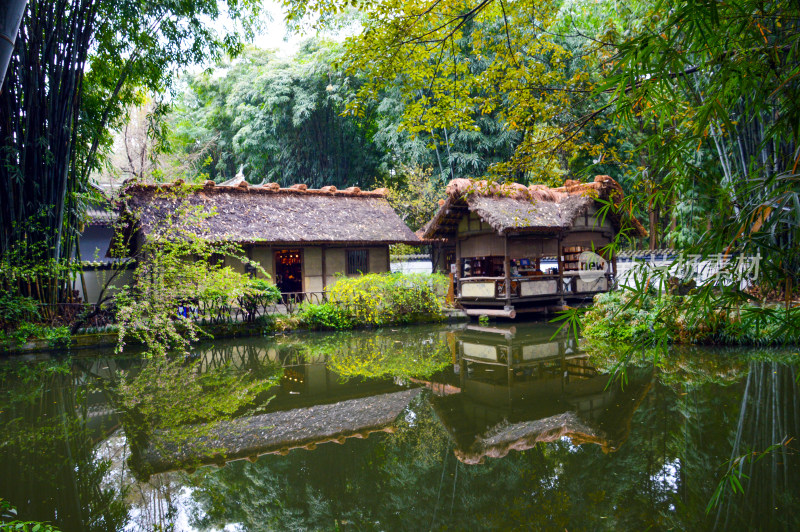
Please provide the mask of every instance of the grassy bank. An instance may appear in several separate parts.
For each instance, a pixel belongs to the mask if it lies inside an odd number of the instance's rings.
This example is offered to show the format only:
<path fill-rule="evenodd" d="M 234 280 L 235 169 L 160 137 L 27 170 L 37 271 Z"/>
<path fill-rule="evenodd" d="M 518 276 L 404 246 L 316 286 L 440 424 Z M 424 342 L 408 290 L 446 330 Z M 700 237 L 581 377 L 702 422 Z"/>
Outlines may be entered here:
<path fill-rule="evenodd" d="M 444 275 L 388 274 L 369 274 L 351 278 L 343 277 L 327 291 L 327 303 L 319 304 L 303 303 L 296 313 L 290 315 L 274 314 L 263 315 L 251 321 L 237 321 L 201 325 L 201 339 L 206 335 L 216 338 L 252 336 L 296 330 L 341 330 L 421 323 L 434 323 L 444 321 L 452 311 L 445 303 L 448 279 Z M 49 327 L 19 320 L 7 333 L 0 328 L 0 353 L 9 353 L 105 347 L 115 346 L 118 341 L 118 328 L 114 325 L 82 329 L 78 334 L 70 335 L 69 327 Z M 139 343 L 132 337 L 128 342 L 134 345 Z"/>
<path fill-rule="evenodd" d="M 785 308 L 778 305 L 758 305 L 749 303 L 735 306 L 709 308 L 706 301 L 698 302 L 690 295 L 685 296 L 654 292 L 635 297 L 633 292 L 622 290 L 599 295 L 595 297 L 594 305 L 585 313 L 581 321 L 583 336 L 591 341 L 618 342 L 637 344 L 655 343 L 737 345 L 773 345 L 800 344 L 800 307 Z"/>

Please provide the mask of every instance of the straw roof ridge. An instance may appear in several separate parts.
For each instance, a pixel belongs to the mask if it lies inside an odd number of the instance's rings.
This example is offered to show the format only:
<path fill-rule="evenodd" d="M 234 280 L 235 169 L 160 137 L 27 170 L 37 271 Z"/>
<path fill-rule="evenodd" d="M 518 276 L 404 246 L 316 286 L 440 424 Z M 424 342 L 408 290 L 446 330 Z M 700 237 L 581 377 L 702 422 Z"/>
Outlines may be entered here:
<path fill-rule="evenodd" d="M 306 184 L 294 184 L 284 189 L 277 183 L 266 183 L 254 186 L 246 181 L 239 180 L 235 184 L 221 185 L 209 180 L 205 181 L 202 185 L 186 184 L 183 180 L 179 179 L 171 183 L 154 184 L 131 181 L 125 185 L 124 190 L 129 193 L 140 191 L 165 191 L 186 189 L 190 191 L 201 189 L 206 193 L 213 194 L 247 193 L 266 194 L 303 195 L 356 196 L 375 197 L 385 197 L 389 191 L 385 188 L 380 188 L 370 191 L 366 191 L 354 186 L 341 190 L 334 186 L 324 186 L 319 189 L 309 189 Z"/>

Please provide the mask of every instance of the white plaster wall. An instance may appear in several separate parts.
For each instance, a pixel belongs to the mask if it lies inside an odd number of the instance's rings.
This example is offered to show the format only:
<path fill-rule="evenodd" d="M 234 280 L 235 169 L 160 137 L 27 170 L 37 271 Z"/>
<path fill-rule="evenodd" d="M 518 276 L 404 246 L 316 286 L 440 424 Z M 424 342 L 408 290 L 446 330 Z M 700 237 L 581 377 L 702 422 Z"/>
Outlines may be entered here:
<path fill-rule="evenodd" d="M 400 261 L 391 263 L 391 272 L 410 273 L 415 273 L 430 274 L 432 270 L 432 262 L 429 260 L 422 260 L 418 261 Z"/>
<path fill-rule="evenodd" d="M 305 277 L 322 276 L 322 267 L 321 263 L 322 259 L 322 251 L 321 247 L 307 247 L 303 249 L 303 272 Z"/>
<path fill-rule="evenodd" d="M 108 283 L 109 285 L 104 296 L 112 295 L 118 292 L 120 287 L 133 282 L 133 270 L 125 270 L 118 272 L 112 281 L 115 272 L 110 270 L 104 270 L 86 269 L 83 274 L 83 278 L 86 283 L 86 303 L 96 303 L 100 294 L 101 289 Z M 73 289 L 78 291 L 80 297 L 84 297 L 83 288 L 80 275 L 78 275 L 76 280 L 73 285 Z"/>
<path fill-rule="evenodd" d="M 333 285 L 336 279 L 335 273 L 344 273 L 346 270 L 346 257 L 344 248 L 326 248 L 326 282 L 328 286 Z"/>
<path fill-rule="evenodd" d="M 239 259 L 231 257 L 226 256 L 224 259 L 226 267 L 229 267 L 235 271 L 239 273 L 243 274 L 245 273 L 245 269 L 244 265 Z"/>
<path fill-rule="evenodd" d="M 369 249 L 369 273 L 382 273 L 390 271 L 388 260 L 388 246 L 381 247 L 374 247 Z"/>
<path fill-rule="evenodd" d="M 521 282 L 520 293 L 522 297 L 537 295 L 541 295 L 556 294 L 557 290 L 557 280 L 543 280 L 541 281 L 525 281 Z"/>
<path fill-rule="evenodd" d="M 461 293 L 462 297 L 491 298 L 495 298 L 495 285 L 494 280 L 490 282 L 469 282 L 461 284 Z"/>
<path fill-rule="evenodd" d="M 272 247 L 258 246 L 251 249 L 250 255 L 251 259 L 259 263 L 270 276 L 274 276 L 274 265 L 273 252 Z"/>
<path fill-rule="evenodd" d="M 323 292 L 322 278 L 321 274 L 316 276 L 304 276 L 304 292 Z"/>

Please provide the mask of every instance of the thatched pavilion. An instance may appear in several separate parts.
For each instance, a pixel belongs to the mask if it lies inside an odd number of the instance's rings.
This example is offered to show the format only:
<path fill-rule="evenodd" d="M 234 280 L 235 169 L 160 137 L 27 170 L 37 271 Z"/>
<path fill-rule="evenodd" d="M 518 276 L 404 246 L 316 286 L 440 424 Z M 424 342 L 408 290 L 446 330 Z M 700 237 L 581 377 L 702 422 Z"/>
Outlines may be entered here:
<path fill-rule="evenodd" d="M 255 187 L 243 181 L 234 186 L 220 186 L 208 180 L 204 186 L 194 189 L 178 201 L 167 192 L 183 184 L 152 185 L 135 183 L 124 188 L 125 210 L 136 214 L 136 222 L 129 230 L 131 253 L 135 253 L 151 232 L 156 231 L 161 221 L 184 202 L 213 214 L 192 229 L 198 236 L 215 241 L 235 242 L 243 246 L 249 259 L 261 264 L 284 293 L 306 293 L 321 292 L 340 275 L 389 272 L 389 245 L 396 243 L 420 244 L 419 239 L 396 214 L 385 198 L 385 189 L 364 192 L 355 186 L 341 191 L 332 186 L 312 190 L 301 184 L 281 189 L 276 182 Z M 239 261 L 221 257 L 235 269 L 244 273 L 246 267 Z"/>
<path fill-rule="evenodd" d="M 608 176 L 597 176 L 592 184 L 568 180 L 561 188 L 550 188 L 540 185 L 502 184 L 456 178 L 448 184 L 446 197 L 437 213 L 420 234 L 421 238 L 434 245 L 435 269 L 454 273 L 456 299 L 473 315 L 484 314 L 511 317 L 516 315 L 515 307 L 531 309 L 545 307 L 549 304 L 563 305 L 565 300 L 586 298 L 609 288 L 616 268 L 615 259 L 602 250 L 621 229 L 636 237 L 647 233 L 635 218 L 619 214 L 620 208 L 603 209 L 607 205 L 619 206 L 623 198 L 621 186 Z"/>

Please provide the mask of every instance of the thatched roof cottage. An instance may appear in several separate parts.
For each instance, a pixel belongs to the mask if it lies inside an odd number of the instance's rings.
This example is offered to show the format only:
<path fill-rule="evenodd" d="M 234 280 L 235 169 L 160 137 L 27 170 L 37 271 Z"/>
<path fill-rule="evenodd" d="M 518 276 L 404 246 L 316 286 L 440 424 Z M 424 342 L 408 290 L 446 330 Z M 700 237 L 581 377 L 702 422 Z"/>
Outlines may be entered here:
<path fill-rule="evenodd" d="M 385 190 L 363 191 L 356 187 L 340 190 L 330 186 L 315 190 L 301 184 L 281 189 L 276 182 L 255 187 L 243 181 L 234 186 L 220 186 L 208 180 L 203 186 L 192 189 L 187 195 L 178 197 L 170 192 L 183 184 L 150 185 L 135 183 L 125 188 L 125 210 L 136 213 L 136 225 L 130 228 L 131 253 L 180 205 L 188 204 L 212 215 L 198 223 L 191 230 L 204 239 L 242 244 L 250 259 L 261 264 L 284 293 L 307 292 L 321 292 L 335 280 L 337 274 L 351 275 L 389 271 L 389 245 L 396 243 L 420 244 L 419 239 L 400 219 L 385 198 Z M 244 271 L 244 265 L 226 258 L 236 270 Z"/>
<path fill-rule="evenodd" d="M 471 315 L 485 314 L 512 317 L 516 314 L 514 306 L 542 306 L 550 302 L 563 303 L 565 299 L 580 299 L 608 289 L 615 268 L 614 258 L 599 251 L 610 242 L 618 231 L 625 230 L 636 236 L 646 236 L 646 231 L 634 217 L 621 215 L 618 208 L 603 210 L 606 205 L 619 206 L 623 198 L 621 186 L 608 176 L 597 176 L 592 184 L 568 180 L 563 187 L 551 188 L 541 185 L 526 186 L 515 183 L 504 184 L 457 179 L 448 184 L 446 198 L 434 217 L 421 232 L 421 237 L 442 251 L 434 254 L 437 269 L 453 272 L 457 280 L 456 297 Z M 586 261 L 592 251 L 598 252 L 592 260 Z M 586 274 L 587 270 L 599 270 L 601 274 Z"/>

